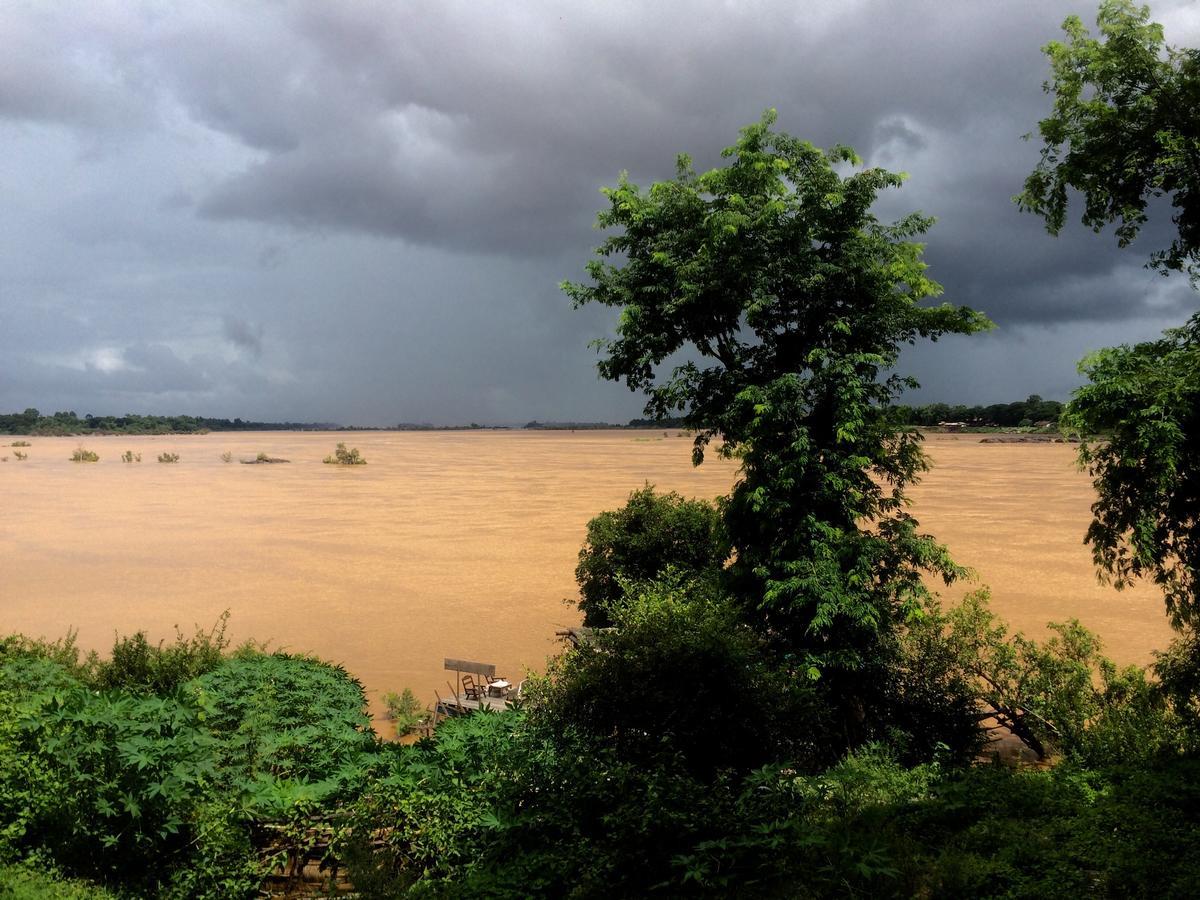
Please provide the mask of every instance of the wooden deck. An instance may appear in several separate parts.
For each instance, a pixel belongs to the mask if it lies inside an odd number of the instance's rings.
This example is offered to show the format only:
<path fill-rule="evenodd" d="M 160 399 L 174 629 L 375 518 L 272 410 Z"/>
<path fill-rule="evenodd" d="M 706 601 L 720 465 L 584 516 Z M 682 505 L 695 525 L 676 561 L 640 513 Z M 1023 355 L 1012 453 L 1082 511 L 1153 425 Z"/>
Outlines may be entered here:
<path fill-rule="evenodd" d="M 450 716 L 463 715 L 485 709 L 496 711 L 504 711 L 507 707 L 507 698 L 486 696 L 476 700 L 461 694 L 453 697 L 439 699 L 437 712 L 443 716 Z"/>

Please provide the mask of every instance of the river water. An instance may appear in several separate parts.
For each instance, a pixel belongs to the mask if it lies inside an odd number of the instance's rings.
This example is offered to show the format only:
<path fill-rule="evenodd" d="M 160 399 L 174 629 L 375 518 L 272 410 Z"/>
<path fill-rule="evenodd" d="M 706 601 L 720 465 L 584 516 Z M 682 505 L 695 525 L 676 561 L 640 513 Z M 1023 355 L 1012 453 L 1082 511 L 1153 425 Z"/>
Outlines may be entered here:
<path fill-rule="evenodd" d="M 115 635 L 143 629 L 156 639 L 210 624 L 229 609 L 231 637 L 269 639 L 271 645 L 339 661 L 365 683 L 377 713 L 382 692 L 410 687 L 424 700 L 447 691 L 444 656 L 493 662 L 511 680 L 542 666 L 555 647 L 555 631 L 578 623 L 578 612 L 563 600 L 574 595 L 573 569 L 586 523 L 597 512 L 618 506 L 645 481 L 691 496 L 714 497 L 729 490 L 735 465 L 713 458 L 697 469 L 690 465 L 690 440 L 673 432 L 537 431 L 306 433 L 278 432 L 86 439 L 101 461 L 90 464 L 68 462 L 78 438 L 30 438 L 29 459 L 18 463 L 6 445 L 0 451 L 0 563 L 0 631 L 55 637 L 74 627 L 84 648 L 105 651 Z M 1108 652 L 1120 662 L 1144 663 L 1171 638 L 1160 598 L 1150 585 L 1119 593 L 1097 582 L 1083 538 L 1093 497 L 1089 481 L 1073 467 L 1073 449 L 1066 445 L 980 444 L 974 435 L 936 435 L 926 443 L 935 467 L 913 491 L 916 516 L 992 589 L 993 605 L 1017 627 L 1038 634 L 1046 622 L 1076 616 L 1103 636 Z M 349 468 L 321 464 L 339 439 L 359 448 L 369 465 Z M 292 460 L 288 465 L 240 465 L 260 452 Z M 154 461 L 164 450 L 181 454 L 176 465 Z M 121 463 L 124 450 L 142 453 L 142 463 Z M 951 603 L 963 588 L 943 592 Z"/>

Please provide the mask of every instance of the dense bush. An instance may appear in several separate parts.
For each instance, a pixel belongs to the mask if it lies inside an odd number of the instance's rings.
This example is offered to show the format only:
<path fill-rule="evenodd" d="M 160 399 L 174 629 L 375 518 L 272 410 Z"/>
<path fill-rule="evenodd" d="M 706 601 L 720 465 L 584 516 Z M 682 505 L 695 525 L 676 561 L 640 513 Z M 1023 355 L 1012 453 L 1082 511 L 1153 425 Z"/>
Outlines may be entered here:
<path fill-rule="evenodd" d="M 339 667 L 309 658 L 282 654 L 245 653 L 229 659 L 188 685 L 188 691 L 205 714 L 205 724 L 216 740 L 215 751 L 222 784 L 243 791 L 246 805 L 265 817 L 285 815 L 292 804 L 337 796 L 348 784 L 361 778 L 361 755 L 375 750 L 376 738 L 370 727 L 362 685 Z"/>
<path fill-rule="evenodd" d="M 778 758 L 798 758 L 814 765 L 828 750 L 812 740 L 819 733 L 820 699 L 806 679 L 797 680 L 769 656 L 760 637 L 739 620 L 735 608 L 705 585 L 681 582 L 671 569 L 674 580 L 631 586 L 626 598 L 609 608 L 616 629 L 601 633 L 555 659 L 545 680 L 532 690 L 531 715 L 555 733 L 572 729 L 606 743 L 622 760 L 651 762 L 665 757 L 699 777 L 710 777 L 720 769 L 747 770 Z"/>
<path fill-rule="evenodd" d="M 308 840 L 309 820 L 359 789 L 379 750 L 365 714 L 361 686 L 338 668 L 304 658 L 262 652 L 248 645 L 229 658 L 223 618 L 213 630 L 151 646 L 141 633 L 117 640 L 111 660 L 81 655 L 71 638 L 51 643 L 14 636 L 0 640 L 0 861 L 27 859 L 35 868 L 45 861 L 69 873 L 95 878 L 141 896 L 202 897 L 247 897 L 256 892 L 271 861 L 263 851 L 285 852 Z M 276 828 L 268 842 L 259 832 L 268 825 Z"/>
<path fill-rule="evenodd" d="M 525 769 L 525 760 L 539 744 L 528 739 L 522 716 L 514 711 L 452 719 L 440 726 L 434 738 L 411 746 L 391 745 L 386 750 L 373 777 L 351 809 L 351 828 L 340 851 L 350 861 L 352 881 L 370 896 L 395 896 L 419 883 L 426 896 L 466 896 L 448 888 L 489 847 L 502 838 L 508 823 L 499 816 L 520 797 L 514 783 Z M 372 838 L 380 843 L 372 848 Z"/>
<path fill-rule="evenodd" d="M 715 582 L 730 554 L 730 544 L 724 535 L 718 511 L 714 504 L 701 500 L 688 500 L 676 493 L 658 494 L 648 485 L 631 493 L 625 506 L 617 510 L 603 512 L 588 522 L 585 542 L 581 550 L 575 575 L 580 588 L 580 609 L 584 612 L 584 625 L 601 627 L 611 624 L 610 608 L 624 597 L 624 583 L 649 581 L 659 577 L 670 566 L 690 578 Z"/>
<path fill-rule="evenodd" d="M 43 689 L 35 692 L 0 692 L 0 718 L 6 721 L 0 765 L 0 829 L 7 854 L 44 853 L 72 872 L 146 886 L 157 885 L 188 850 L 190 809 L 214 775 L 208 737 L 200 726 L 195 708 L 170 697 L 137 697 L 116 692 L 98 694 L 65 677 L 48 679 L 43 667 L 55 665 L 47 660 L 30 659 L 30 683 L 42 682 Z"/>
<path fill-rule="evenodd" d="M 198 629 L 190 639 L 177 629 L 176 640 L 170 644 L 161 641 L 156 645 L 150 644 L 144 631 L 115 640 L 109 660 L 92 662 L 89 680 L 97 687 L 103 689 L 119 688 L 139 693 L 166 694 L 221 664 L 230 645 L 225 633 L 229 615 L 226 611 L 209 631 Z"/>
<path fill-rule="evenodd" d="M 1040 643 L 1019 633 L 1013 636 L 988 608 L 986 592 L 977 592 L 944 617 L 934 616 L 932 627 L 945 628 L 955 667 L 968 683 L 971 696 L 977 697 L 1041 757 L 1057 750 L 1089 765 L 1110 765 L 1179 750 L 1185 740 L 1177 702 L 1147 678 L 1146 671 L 1132 666 L 1121 669 L 1102 655 L 1100 639 L 1075 620 L 1050 625 L 1052 636 Z M 1187 672 L 1187 666 L 1180 664 L 1179 673 Z"/>

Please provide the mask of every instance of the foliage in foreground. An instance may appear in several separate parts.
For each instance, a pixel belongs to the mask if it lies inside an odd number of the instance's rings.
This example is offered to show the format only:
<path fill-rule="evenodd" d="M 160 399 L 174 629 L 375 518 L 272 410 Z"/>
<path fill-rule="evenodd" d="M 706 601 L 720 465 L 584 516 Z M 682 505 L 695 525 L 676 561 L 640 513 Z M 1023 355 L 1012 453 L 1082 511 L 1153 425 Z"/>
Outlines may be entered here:
<path fill-rule="evenodd" d="M 272 861 L 261 830 L 271 828 L 277 852 L 302 839 L 305 827 L 296 827 L 323 804 L 335 804 L 351 789 L 360 790 L 362 774 L 379 748 L 367 722 L 362 687 L 339 668 L 301 657 L 264 653 L 249 645 L 228 656 L 221 623 L 211 631 L 153 646 L 140 634 L 118 640 L 110 661 L 80 655 L 71 639 L 50 643 L 13 636 L 0 641 L 0 860 L 50 861 L 65 872 L 103 882 L 140 896 L 247 897 L 255 893 Z"/>
<path fill-rule="evenodd" d="M 884 747 L 866 747 L 824 771 L 809 775 L 781 765 L 763 767 L 740 779 L 697 780 L 665 759 L 652 766 L 624 762 L 603 745 L 571 734 L 548 734 L 512 713 L 449 723 L 435 741 L 396 757 L 390 802 L 377 796 L 376 821 L 394 823 L 386 866 L 369 871 L 384 896 L 542 896 L 963 897 L 1189 896 L 1200 880 L 1190 847 L 1200 834 L 1199 762 L 1170 756 L 1137 765 L 1090 770 L 1064 765 L 1050 771 L 947 767 L 936 762 L 905 768 Z M 457 779 L 463 790 L 432 796 Z"/>
<path fill-rule="evenodd" d="M 0 864 L 0 900 L 113 900 L 114 895 L 97 886 L 81 880 L 64 878 L 51 871 L 45 871 L 35 864 L 8 865 Z"/>
<path fill-rule="evenodd" d="M 762 639 L 701 582 L 670 581 L 633 588 L 615 611 L 620 628 L 562 656 L 522 710 L 451 720 L 415 746 L 381 745 L 370 731 L 361 687 L 341 669 L 315 660 L 243 647 L 231 652 L 220 626 L 156 646 L 139 634 L 119 640 L 110 661 L 81 656 L 70 639 L 51 643 L 12 637 L 0 640 L 0 864 L 18 861 L 84 877 L 139 896 L 250 897 L 278 853 L 326 839 L 366 896 L 726 896 L 824 896 L 854 892 L 875 896 L 1062 896 L 1183 891 L 1197 876 L 1194 865 L 1169 862 L 1200 836 L 1199 769 L 1187 756 L 1200 703 L 1197 644 L 1180 642 L 1159 666 L 1160 683 L 1105 663 L 1093 638 L 1073 624 L 1042 644 L 1007 635 L 978 599 L 907 630 L 898 651 L 896 702 L 985 674 L 1000 701 L 1030 709 L 1055 727 L 1051 735 L 1062 762 L 1049 773 L 961 767 L 951 745 L 914 751 L 913 736 L 954 737 L 943 721 L 905 731 L 895 710 L 874 742 L 841 759 L 823 730 L 820 685 L 786 677 Z"/>
<path fill-rule="evenodd" d="M 1160 340 L 1103 349 L 1084 359 L 1079 368 L 1089 382 L 1075 392 L 1063 422 L 1082 433 L 1104 435 L 1081 445 L 1079 460 L 1093 478 L 1098 495 L 1087 535 L 1097 566 L 1121 587 L 1142 575 L 1149 576 L 1163 591 L 1169 613 L 1177 625 L 1200 621 L 1200 585 L 1195 577 L 1200 568 L 1200 316 L 1195 314 L 1183 327 L 1169 329 Z"/>

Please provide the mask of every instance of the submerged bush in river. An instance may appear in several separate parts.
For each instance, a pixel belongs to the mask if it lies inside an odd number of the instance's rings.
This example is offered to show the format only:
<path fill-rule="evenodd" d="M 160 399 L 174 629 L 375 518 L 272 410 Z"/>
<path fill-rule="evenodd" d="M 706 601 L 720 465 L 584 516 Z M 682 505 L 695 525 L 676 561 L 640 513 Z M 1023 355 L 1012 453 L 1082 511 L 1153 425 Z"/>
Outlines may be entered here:
<path fill-rule="evenodd" d="M 130 451 L 125 451 L 121 456 L 122 461 L 126 463 L 141 462 L 141 454 Z"/>
<path fill-rule="evenodd" d="M 164 452 L 158 455 L 158 462 L 163 463 L 177 463 L 180 459 L 180 454 L 168 452 Z"/>
<path fill-rule="evenodd" d="M 383 700 L 387 710 L 387 716 L 395 725 L 397 736 L 403 736 L 414 733 L 429 721 L 430 715 L 423 707 L 410 688 L 406 688 L 400 693 L 389 692 L 383 695 Z"/>
<path fill-rule="evenodd" d="M 358 448 L 348 449 L 344 443 L 339 442 L 333 455 L 325 457 L 323 462 L 327 464 L 346 465 L 362 465 L 366 464 L 366 460 L 362 458 Z"/>
<path fill-rule="evenodd" d="M 71 461 L 76 462 L 96 462 L 100 459 L 97 453 L 79 446 L 72 452 Z"/>

